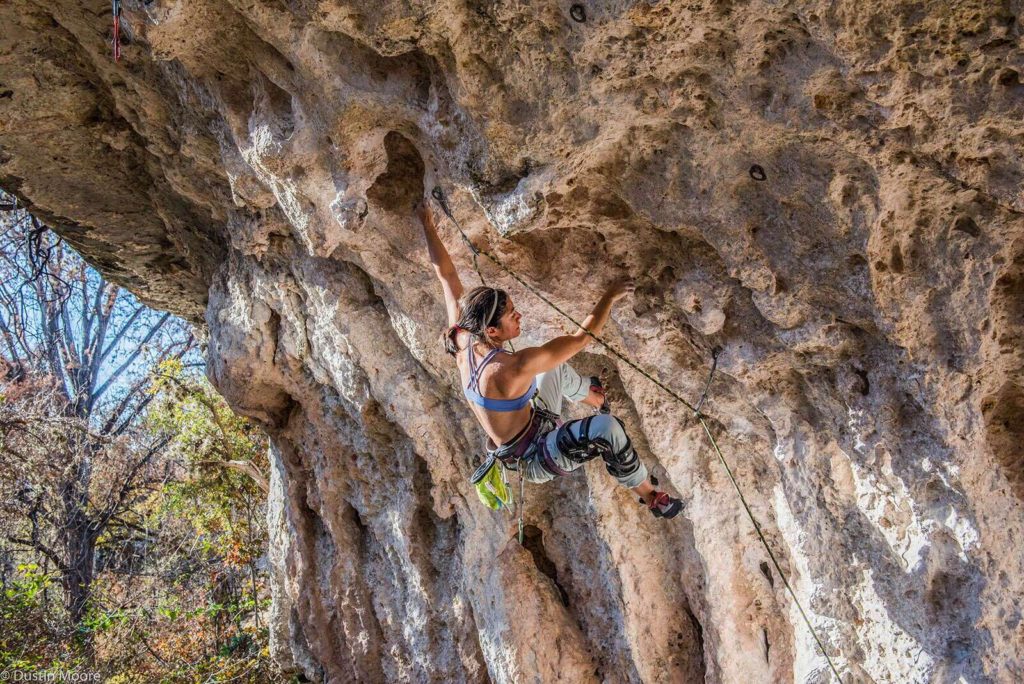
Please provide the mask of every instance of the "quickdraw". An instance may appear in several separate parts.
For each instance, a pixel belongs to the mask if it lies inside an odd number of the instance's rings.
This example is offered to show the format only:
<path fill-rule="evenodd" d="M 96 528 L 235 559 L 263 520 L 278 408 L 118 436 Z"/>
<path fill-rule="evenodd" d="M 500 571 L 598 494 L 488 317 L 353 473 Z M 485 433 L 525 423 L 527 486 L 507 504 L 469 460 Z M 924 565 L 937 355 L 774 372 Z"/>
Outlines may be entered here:
<path fill-rule="evenodd" d="M 695 417 L 699 417 L 701 415 L 700 411 L 706 400 L 717 366 L 719 356 L 722 350 L 717 346 L 712 349 L 712 355 L 713 363 L 708 378 L 701 396 L 697 404 L 693 410 Z"/>
<path fill-rule="evenodd" d="M 120 29 L 121 5 L 119 0 L 112 0 L 113 30 L 113 57 L 115 62 L 118 62 L 121 56 Z"/>
<path fill-rule="evenodd" d="M 521 546 L 524 544 L 524 520 L 525 498 L 525 484 L 524 467 L 526 463 L 526 458 L 520 458 L 517 467 L 520 489 L 520 497 L 517 503 L 518 513 L 518 540 Z"/>

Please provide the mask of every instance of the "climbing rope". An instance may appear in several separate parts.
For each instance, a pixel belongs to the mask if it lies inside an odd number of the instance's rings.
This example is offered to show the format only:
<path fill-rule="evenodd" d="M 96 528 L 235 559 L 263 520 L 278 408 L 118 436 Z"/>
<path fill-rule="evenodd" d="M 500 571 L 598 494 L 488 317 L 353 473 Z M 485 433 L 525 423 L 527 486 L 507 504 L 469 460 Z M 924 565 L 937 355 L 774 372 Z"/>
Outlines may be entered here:
<path fill-rule="evenodd" d="M 491 261 L 530 292 L 566 319 L 583 330 L 589 336 L 620 360 L 664 391 L 691 411 L 696 408 L 678 394 L 626 357 L 607 342 L 584 327 L 581 323 L 555 304 L 538 290 L 524 280 L 489 251 L 476 247 L 451 213 L 446 202 L 439 202 L 442 209 L 455 226 L 464 242 L 474 256 L 474 264 L 477 255 L 483 255 Z M 438 187 L 432 191 L 432 196 L 436 199 L 440 194 L 443 198 L 442 190 Z"/>
<path fill-rule="evenodd" d="M 482 285 L 487 286 L 486 281 L 479 267 L 478 260 L 478 256 L 480 252 L 467 237 L 461 226 L 455 218 L 447 202 L 447 200 L 441 188 L 437 186 L 431 192 L 432 197 L 438 202 L 444 213 L 455 225 L 471 252 L 473 265 Z"/>
<path fill-rule="evenodd" d="M 841 684 L 842 680 L 837 669 L 802 606 L 768 542 L 742 491 L 701 410 L 708 394 L 717 365 L 720 350 L 714 350 L 712 368 L 698 404 L 694 406 L 651 374 L 626 357 L 598 335 L 585 328 L 582 324 L 551 301 L 502 262 L 498 257 L 487 250 L 477 248 L 452 214 L 441 188 L 435 186 L 431 195 L 437 200 L 442 210 L 458 231 L 463 241 L 473 254 L 475 267 L 477 255 L 483 255 L 555 311 L 578 327 L 617 358 L 661 389 L 691 412 L 704 430 L 739 497 L 741 503 L 771 561 L 809 630 L 837 681 Z M 520 515 L 520 542 L 522 542 L 522 519 Z"/>

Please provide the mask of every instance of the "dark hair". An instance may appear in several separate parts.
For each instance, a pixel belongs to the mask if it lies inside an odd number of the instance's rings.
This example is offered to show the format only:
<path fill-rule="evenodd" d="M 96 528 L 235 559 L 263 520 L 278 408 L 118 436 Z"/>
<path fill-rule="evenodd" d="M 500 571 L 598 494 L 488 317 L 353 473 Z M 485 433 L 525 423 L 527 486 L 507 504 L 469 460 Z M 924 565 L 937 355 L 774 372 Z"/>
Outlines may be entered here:
<path fill-rule="evenodd" d="M 486 336 L 486 329 L 491 326 L 497 326 L 500 319 L 504 315 L 508 300 L 508 294 L 503 290 L 479 285 L 465 293 L 460 301 L 461 316 L 455 325 L 450 327 L 442 336 L 445 349 L 448 354 L 455 356 L 460 350 L 457 340 L 458 331 L 464 330 L 474 336 L 488 342 L 492 341 Z"/>

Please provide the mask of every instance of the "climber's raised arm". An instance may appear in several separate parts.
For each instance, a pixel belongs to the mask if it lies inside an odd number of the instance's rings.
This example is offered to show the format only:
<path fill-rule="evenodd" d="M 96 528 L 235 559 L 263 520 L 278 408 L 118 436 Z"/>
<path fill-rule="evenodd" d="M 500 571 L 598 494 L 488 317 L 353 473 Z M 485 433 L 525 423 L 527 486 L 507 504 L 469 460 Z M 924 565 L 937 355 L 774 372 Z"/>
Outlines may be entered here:
<path fill-rule="evenodd" d="M 523 349 L 515 354 L 518 373 L 533 376 L 550 371 L 584 349 L 592 339 L 587 331 L 596 335 L 600 334 L 609 317 L 613 304 L 632 292 L 636 287 L 631 279 L 619 279 L 612 283 L 591 312 L 582 322 L 582 327 L 573 334 L 557 337 L 541 346 Z"/>
<path fill-rule="evenodd" d="M 428 203 L 424 201 L 417 205 L 416 212 L 422 224 L 427 243 L 429 258 L 441 283 L 444 295 L 449 327 L 455 325 L 460 317 L 459 300 L 463 293 L 463 288 L 456 269 L 447 250 L 439 237 L 433 220 L 433 216 Z"/>

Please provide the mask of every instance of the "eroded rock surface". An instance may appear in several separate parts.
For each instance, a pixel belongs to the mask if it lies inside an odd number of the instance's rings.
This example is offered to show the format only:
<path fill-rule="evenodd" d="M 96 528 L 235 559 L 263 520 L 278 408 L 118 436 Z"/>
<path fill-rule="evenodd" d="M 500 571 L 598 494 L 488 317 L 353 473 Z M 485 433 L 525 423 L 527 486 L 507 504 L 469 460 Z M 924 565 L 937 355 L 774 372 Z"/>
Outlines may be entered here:
<path fill-rule="evenodd" d="M 453 365 L 437 342 L 444 315 L 411 205 L 437 182 L 451 191 L 453 209 L 470 235 L 574 315 L 584 316 L 609 278 L 624 273 L 640 279 L 636 297 L 615 311 L 608 337 L 683 396 L 699 395 L 715 345 L 724 350 L 706 414 L 768 539 L 845 681 L 1008 682 L 1024 679 L 1024 549 L 1024 216 L 1024 88 L 1020 1 L 895 2 L 586 1 L 584 22 L 573 20 L 568 2 L 125 0 L 123 60 L 111 61 L 109 2 L 8 0 L 0 7 L 0 180 L 106 273 L 153 303 L 206 323 L 210 375 L 236 408 L 266 424 L 275 444 L 271 500 L 274 658 L 316 681 L 825 682 L 829 672 L 699 426 L 651 384 L 595 345 L 578 359 L 580 371 L 606 373 L 614 403 L 655 473 L 688 501 L 684 519 L 659 524 L 594 463 L 582 475 L 526 490 L 527 545 L 514 544 L 512 518 L 482 508 L 466 482 L 482 437 L 461 398 Z M 508 288 L 525 315 L 526 345 L 560 333 L 565 322 L 484 261 L 485 277 Z M 467 284 L 476 280 L 467 253 L 450 227 L 444 234 Z"/>

